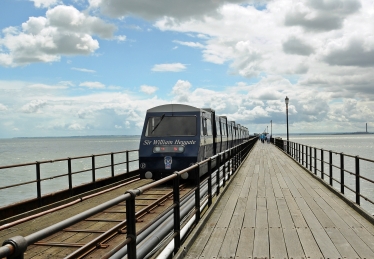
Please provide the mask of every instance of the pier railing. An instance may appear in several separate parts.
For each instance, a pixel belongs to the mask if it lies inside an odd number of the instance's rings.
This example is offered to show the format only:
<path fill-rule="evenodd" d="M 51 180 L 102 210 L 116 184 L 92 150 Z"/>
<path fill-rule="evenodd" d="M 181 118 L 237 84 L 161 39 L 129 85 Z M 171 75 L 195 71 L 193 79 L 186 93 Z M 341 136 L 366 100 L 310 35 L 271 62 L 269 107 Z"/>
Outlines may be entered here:
<path fill-rule="evenodd" d="M 81 247 L 64 258 L 79 258 L 101 242 L 102 239 L 110 235 L 115 231 L 119 232 L 125 222 L 126 226 L 126 237 L 121 244 L 113 248 L 100 258 L 122 258 L 127 255 L 128 259 L 143 258 L 153 251 L 155 247 L 159 247 L 158 252 L 162 258 L 169 258 L 172 254 L 177 252 L 181 246 L 182 241 L 189 232 L 199 221 L 207 206 L 210 207 L 213 203 L 213 197 L 219 195 L 220 190 L 238 169 L 258 139 L 254 138 L 207 159 L 190 167 L 150 184 L 131 190 L 120 196 L 89 210 L 27 236 L 16 236 L 4 241 L 2 247 L 0 247 L 0 258 L 6 257 L 11 258 L 22 258 L 28 246 L 43 239 L 44 238 L 112 206 L 121 202 L 126 201 L 126 220 L 118 224 L 118 230 L 114 227 L 92 241 Z M 146 191 L 165 183 L 167 182 L 173 182 L 173 204 L 159 217 L 149 224 L 147 229 L 136 230 L 136 225 L 137 215 L 135 209 L 135 198 L 142 195 Z M 195 187 L 183 198 L 180 197 L 179 185 L 182 174 L 187 173 L 200 175 L 199 170 L 204 170 L 207 168 L 208 178 L 200 182 L 200 177 L 195 177 Z M 146 237 L 148 242 L 142 242 Z M 216 166 L 213 169 L 213 160 Z"/>
<path fill-rule="evenodd" d="M 312 173 L 317 176 L 332 187 L 337 191 L 344 195 L 353 202 L 372 214 L 374 213 L 374 176 L 373 172 L 374 164 L 374 160 L 324 149 L 305 145 L 285 140 L 279 138 L 274 140 L 274 144 L 287 153 L 297 162 Z"/>
<path fill-rule="evenodd" d="M 71 197 L 77 194 L 75 190 L 77 186 L 90 184 L 89 188 L 95 188 L 98 182 L 103 179 L 113 178 L 121 174 L 128 173 L 132 170 L 137 170 L 137 163 L 134 165 L 138 160 L 138 150 L 128 150 L 124 151 L 66 158 L 11 165 L 5 166 L 0 166 L 0 175 L 3 179 L 7 179 L 8 183 L 13 181 L 13 183 L 4 185 L 0 184 L 0 195 L 6 199 L 0 202 L 0 208 L 10 204 L 27 200 L 32 196 L 39 207 L 46 205 L 45 197 L 52 193 L 63 190 L 68 192 L 68 196 Z M 20 193 L 17 198 L 15 193 Z"/>

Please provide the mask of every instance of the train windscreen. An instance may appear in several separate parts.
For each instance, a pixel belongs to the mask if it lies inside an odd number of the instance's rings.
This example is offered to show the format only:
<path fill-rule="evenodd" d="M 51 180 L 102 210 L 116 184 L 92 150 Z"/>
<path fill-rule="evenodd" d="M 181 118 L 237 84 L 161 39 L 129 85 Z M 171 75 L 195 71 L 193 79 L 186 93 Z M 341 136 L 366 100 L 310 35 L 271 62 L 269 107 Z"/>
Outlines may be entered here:
<path fill-rule="evenodd" d="M 196 116 L 164 116 L 159 117 L 152 117 L 148 118 L 147 127 L 145 134 L 146 137 L 156 137 L 177 136 L 196 136 L 196 129 L 197 131 L 196 122 Z"/>

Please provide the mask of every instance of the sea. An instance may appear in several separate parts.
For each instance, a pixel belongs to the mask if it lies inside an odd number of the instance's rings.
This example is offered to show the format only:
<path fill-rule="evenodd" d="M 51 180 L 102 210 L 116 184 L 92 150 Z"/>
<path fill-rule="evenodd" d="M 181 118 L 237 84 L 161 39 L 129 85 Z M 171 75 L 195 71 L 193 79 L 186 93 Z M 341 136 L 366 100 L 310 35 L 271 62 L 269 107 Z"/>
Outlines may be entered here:
<path fill-rule="evenodd" d="M 64 137 L 0 139 L 0 167 L 17 164 L 21 164 L 39 161 L 55 160 L 63 158 L 86 156 L 129 150 L 130 159 L 130 171 L 138 168 L 137 161 L 140 136 L 89 136 L 85 137 Z M 374 134 L 329 134 L 301 135 L 293 134 L 289 136 L 290 141 L 326 150 L 332 151 L 374 160 Z M 36 186 L 34 182 L 36 175 L 36 169 L 34 165 L 0 170 L 0 207 L 28 199 L 36 197 Z M 41 178 L 43 179 L 41 191 L 43 195 L 68 188 L 68 179 L 67 175 L 56 178 L 56 176 L 67 174 L 68 170 L 67 161 L 41 164 Z M 85 172 L 73 174 L 73 187 L 92 180 L 92 159 L 88 158 L 72 159 L 72 172 L 88 170 Z M 372 162 L 360 161 L 360 174 L 374 181 L 374 166 Z M 361 190 L 362 194 L 374 201 L 374 184 L 361 180 Z M 96 166 L 105 166 L 110 164 L 110 155 L 96 157 L 95 162 Z M 110 167 L 96 170 L 96 179 L 109 177 L 111 173 Z M 361 206 L 370 213 L 374 215 L 374 206 L 362 199 Z M 346 158 L 345 169 L 354 172 L 354 159 Z M 354 177 L 348 175 L 344 181 L 348 186 L 354 189 L 355 185 Z M 126 161 L 125 154 L 116 154 L 114 163 L 121 163 Z M 115 174 L 126 172 L 126 164 L 115 166 Z M 340 180 L 340 171 L 334 167 L 333 177 Z M 28 184 L 11 188 L 1 189 L 5 186 L 16 185 L 25 182 L 32 182 Z M 333 163 L 339 165 L 339 155 L 333 154 Z M 354 194 L 347 189 L 346 194 L 349 198 L 354 200 Z M 340 189 L 338 183 L 334 183 L 333 188 Z M 273 135 L 285 139 L 285 135 Z M 325 164 L 325 172 L 328 172 L 328 166 Z M 325 160 L 329 157 L 325 154 Z"/>

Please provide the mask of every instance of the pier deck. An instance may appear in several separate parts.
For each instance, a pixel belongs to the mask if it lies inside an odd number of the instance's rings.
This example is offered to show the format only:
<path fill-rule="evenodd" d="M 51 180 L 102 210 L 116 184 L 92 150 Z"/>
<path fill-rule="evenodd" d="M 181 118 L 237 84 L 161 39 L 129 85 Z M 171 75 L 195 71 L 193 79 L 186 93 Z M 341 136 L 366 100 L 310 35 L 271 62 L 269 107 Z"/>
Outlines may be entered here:
<path fill-rule="evenodd" d="M 304 169 L 273 145 L 257 143 L 217 204 L 208 220 L 200 223 L 203 227 L 194 235 L 190 236 L 185 244 L 185 251 L 177 253 L 176 258 L 293 258 L 374 258 L 374 225 L 368 221 Z"/>

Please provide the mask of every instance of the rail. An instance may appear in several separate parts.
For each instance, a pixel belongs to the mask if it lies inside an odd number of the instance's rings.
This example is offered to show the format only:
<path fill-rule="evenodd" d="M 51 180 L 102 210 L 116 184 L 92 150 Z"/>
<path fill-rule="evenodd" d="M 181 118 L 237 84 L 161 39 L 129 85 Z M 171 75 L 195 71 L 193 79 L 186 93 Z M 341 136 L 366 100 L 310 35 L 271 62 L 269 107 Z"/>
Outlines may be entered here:
<path fill-rule="evenodd" d="M 317 176 L 359 206 L 365 210 L 374 212 L 374 197 L 373 193 L 374 187 L 374 179 L 369 177 L 373 177 L 372 170 L 374 166 L 374 160 L 369 159 L 356 156 L 323 149 L 315 147 L 309 146 L 294 142 L 276 138 L 273 142 L 274 144 L 288 154 L 297 162 L 312 173 Z"/>
<path fill-rule="evenodd" d="M 3 245 L 0 249 L 0 257 L 23 258 L 25 252 L 28 246 L 77 222 L 91 216 L 100 210 L 108 208 L 120 202 L 126 201 L 126 238 L 120 246 L 114 248 L 101 258 L 121 258 L 125 256 L 130 259 L 143 258 L 154 250 L 159 245 L 160 240 L 164 240 L 163 244 L 159 250 L 166 254 L 167 258 L 172 252 L 176 253 L 181 246 L 184 234 L 187 232 L 185 228 L 189 228 L 196 224 L 200 220 L 203 207 L 210 206 L 213 202 L 213 197 L 219 195 L 221 186 L 225 186 L 231 175 L 236 172 L 256 142 L 257 138 L 253 138 L 243 143 L 181 171 L 177 172 L 163 179 L 127 192 L 120 196 L 96 207 L 25 237 L 17 236 L 4 241 Z M 145 237 L 140 238 L 143 232 L 136 231 L 136 225 L 135 198 L 150 189 L 171 181 L 173 184 L 173 205 L 168 208 L 171 213 L 171 220 L 168 221 L 159 219 L 162 222 L 152 231 L 153 235 L 147 234 L 145 242 L 141 242 Z M 199 170 L 206 167 L 202 165 L 207 165 L 207 179 L 201 182 L 198 176 L 194 181 L 194 187 L 190 196 L 192 201 L 186 202 L 179 197 L 179 185 L 182 174 L 195 172 L 199 175 Z M 68 258 L 77 258 L 86 252 L 84 246 L 68 256 Z M 216 167 L 212 169 L 212 161 L 216 159 Z M 190 206 L 188 210 L 184 208 L 189 204 Z"/>
<path fill-rule="evenodd" d="M 58 182 L 59 190 L 69 190 L 69 197 L 74 196 L 73 188 L 81 184 L 93 183 L 94 188 L 98 178 L 113 178 L 117 174 L 130 172 L 130 164 L 138 161 L 138 150 L 127 150 L 116 152 L 106 153 L 64 158 L 52 160 L 48 160 L 4 166 L 0 166 L 0 173 L 5 174 L 7 179 L 11 179 L 10 176 L 18 172 L 18 176 L 14 180 L 19 181 L 27 178 L 28 180 L 8 185 L 0 186 L 0 192 L 6 193 L 7 199 L 14 198 L 12 194 L 17 192 L 17 188 L 26 186 L 35 185 L 31 188 L 23 188 L 29 191 L 22 194 L 20 199 L 16 200 L 7 200 L 8 203 L 0 204 L 0 207 L 9 205 L 11 203 L 24 201 L 23 197 L 35 197 L 38 201 L 39 207 L 43 206 L 42 200 L 46 195 L 56 191 L 56 184 L 51 188 L 51 184 L 46 186 L 45 191 L 42 187 L 44 182 L 63 178 L 67 179 Z M 47 168 L 43 170 L 44 164 L 56 164 L 55 168 Z M 35 178 L 32 180 L 32 169 L 29 168 L 34 166 Z M 78 168 L 84 169 L 73 171 L 73 164 Z M 58 171 L 58 174 L 54 174 L 50 171 Z M 79 184 L 74 184 L 73 179 L 73 175 L 75 181 Z M 117 157 L 124 156 L 121 160 Z M 65 163 L 64 167 L 60 162 Z M 41 176 L 46 174 L 46 178 Z M 100 164 L 98 158 L 101 158 Z"/>

